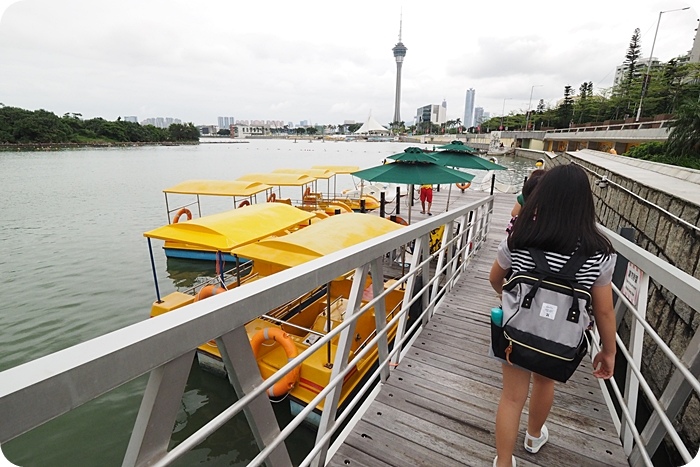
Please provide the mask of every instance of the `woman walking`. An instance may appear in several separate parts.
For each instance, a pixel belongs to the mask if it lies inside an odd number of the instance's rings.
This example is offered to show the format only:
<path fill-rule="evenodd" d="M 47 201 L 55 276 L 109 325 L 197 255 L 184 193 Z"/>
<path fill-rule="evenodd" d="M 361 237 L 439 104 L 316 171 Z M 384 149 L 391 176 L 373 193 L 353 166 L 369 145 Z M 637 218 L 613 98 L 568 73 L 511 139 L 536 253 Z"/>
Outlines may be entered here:
<path fill-rule="evenodd" d="M 590 290 L 593 315 L 602 341 L 602 349 L 593 359 L 594 377 L 609 379 L 613 374 L 616 348 L 615 341 L 616 326 L 613 305 L 611 280 L 616 258 L 611 243 L 598 229 L 595 222 L 595 209 L 589 181 L 583 169 L 572 164 L 553 167 L 542 175 L 519 214 L 510 236 L 502 241 L 490 273 L 490 283 L 500 296 L 503 291 L 504 279 L 514 273 L 531 270 L 536 266 L 528 249 L 543 250 L 550 270 L 557 272 L 575 252 L 587 258 L 576 274 L 577 282 Z M 498 358 L 502 365 L 503 387 L 496 417 L 496 443 L 497 455 L 492 464 L 496 467 L 516 466 L 516 460 L 513 455 L 518 435 L 520 419 L 532 381 L 527 429 L 523 448 L 534 455 L 545 445 L 550 435 L 545 424 L 554 399 L 554 380 Z"/>

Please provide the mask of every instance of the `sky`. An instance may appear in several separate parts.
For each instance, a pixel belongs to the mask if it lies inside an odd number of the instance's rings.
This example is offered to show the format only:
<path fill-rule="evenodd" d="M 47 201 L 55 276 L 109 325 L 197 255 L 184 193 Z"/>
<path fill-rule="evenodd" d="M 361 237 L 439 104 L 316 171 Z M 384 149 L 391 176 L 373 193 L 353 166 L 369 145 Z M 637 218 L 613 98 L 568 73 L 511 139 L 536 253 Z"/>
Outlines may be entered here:
<path fill-rule="evenodd" d="M 280 120 L 297 124 L 303 120 L 319 124 L 340 124 L 347 120 L 363 122 L 371 115 L 384 125 L 393 120 L 396 72 L 392 48 L 398 41 L 400 20 L 403 44 L 408 48 L 402 72 L 401 120 L 411 125 L 418 107 L 447 101 L 447 119 L 463 119 L 466 89 L 476 89 L 475 105 L 496 116 L 533 109 L 540 100 L 553 107 L 562 96 L 567 84 L 577 91 L 582 82 L 593 81 L 594 94 L 612 86 L 615 68 L 623 62 L 635 28 L 640 28 L 642 57 L 649 56 L 658 23 L 653 55 L 664 62 L 691 50 L 700 14 L 700 0 L 624 0 L 475 2 L 459 0 L 432 2 L 407 0 L 289 1 L 244 2 L 225 0 L 0 0 L 0 104 L 32 110 L 43 109 L 59 114 L 80 113 L 83 118 L 137 116 L 140 121 L 150 117 L 172 117 L 198 125 L 217 124 L 217 116 L 231 116 L 239 120 Z"/>

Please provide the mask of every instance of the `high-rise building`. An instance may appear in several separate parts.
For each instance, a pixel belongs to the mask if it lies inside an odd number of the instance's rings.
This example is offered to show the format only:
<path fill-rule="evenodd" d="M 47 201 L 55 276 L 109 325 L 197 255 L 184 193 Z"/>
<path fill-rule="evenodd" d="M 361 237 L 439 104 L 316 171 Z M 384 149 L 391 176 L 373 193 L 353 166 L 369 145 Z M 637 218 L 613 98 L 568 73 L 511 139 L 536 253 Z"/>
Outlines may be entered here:
<path fill-rule="evenodd" d="M 418 108 L 415 117 L 415 124 L 419 125 L 424 122 L 430 122 L 438 125 L 446 122 L 446 108 L 447 104 L 444 100 L 442 105 L 431 104 Z"/>
<path fill-rule="evenodd" d="M 470 128 L 475 126 L 474 113 L 475 95 L 475 91 L 473 88 L 469 88 L 466 92 L 465 107 L 463 124 L 466 128 Z"/>
<path fill-rule="evenodd" d="M 235 120 L 234 117 L 227 117 L 219 116 L 218 119 L 218 125 L 220 129 L 228 129 L 230 126 L 235 124 Z"/>
<path fill-rule="evenodd" d="M 125 116 L 121 119 L 124 121 L 129 122 L 138 123 L 138 119 L 137 116 Z"/>
<path fill-rule="evenodd" d="M 407 51 L 407 49 L 402 42 L 402 17 L 400 21 L 399 39 L 397 44 L 392 49 L 395 59 L 397 68 L 396 81 L 395 106 L 393 122 L 401 122 L 400 113 L 401 87 L 401 74 L 402 64 Z"/>
<path fill-rule="evenodd" d="M 476 107 L 474 110 L 474 122 L 472 126 L 479 126 L 484 120 L 484 111 L 483 107 Z M 465 118 L 465 128 L 469 128 L 466 124 L 466 115 Z"/>

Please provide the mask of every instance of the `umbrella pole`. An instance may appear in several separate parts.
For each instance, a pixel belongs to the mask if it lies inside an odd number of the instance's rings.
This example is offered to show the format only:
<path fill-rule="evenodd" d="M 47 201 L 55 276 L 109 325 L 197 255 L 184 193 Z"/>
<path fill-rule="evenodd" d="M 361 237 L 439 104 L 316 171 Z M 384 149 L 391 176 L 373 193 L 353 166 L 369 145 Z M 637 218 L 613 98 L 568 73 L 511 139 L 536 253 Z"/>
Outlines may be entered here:
<path fill-rule="evenodd" d="M 409 194 L 408 215 L 408 223 L 410 226 L 411 222 L 411 217 L 412 205 L 414 193 L 414 186 L 415 185 L 411 184 L 409 190 Z"/>
<path fill-rule="evenodd" d="M 448 192 L 448 196 L 446 208 L 446 212 L 449 211 L 449 205 L 450 201 L 451 191 L 452 184 L 449 184 Z"/>

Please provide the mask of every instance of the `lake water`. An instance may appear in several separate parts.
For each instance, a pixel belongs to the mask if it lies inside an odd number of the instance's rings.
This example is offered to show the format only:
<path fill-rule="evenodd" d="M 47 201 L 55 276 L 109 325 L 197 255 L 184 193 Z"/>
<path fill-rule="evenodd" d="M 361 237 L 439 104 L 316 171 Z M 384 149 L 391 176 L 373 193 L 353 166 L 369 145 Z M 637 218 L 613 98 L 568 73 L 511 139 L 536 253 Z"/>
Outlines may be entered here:
<path fill-rule="evenodd" d="M 0 231 L 0 272 L 4 286 L 0 291 L 0 371 L 148 318 L 155 295 L 147 243 L 142 233 L 168 222 L 162 189 L 188 179 L 234 179 L 247 173 L 266 172 L 285 167 L 306 168 L 316 165 L 356 165 L 363 169 L 380 164 L 385 157 L 405 150 L 407 143 L 385 143 L 254 140 L 239 144 L 214 143 L 191 146 L 72 150 L 49 152 L 0 153 L 1 194 L 5 202 Z M 140 402 L 147 377 L 143 377 L 1 447 L 7 459 L 20 466 L 77 466 L 120 465 Z M 203 425 L 232 401 L 235 393 L 225 380 L 201 372 L 194 364 L 172 438 L 175 444 Z M 181 460 L 177 465 L 245 465 L 258 451 L 242 414 Z M 166 262 L 160 247 L 154 249 L 162 295 L 191 282 L 199 275 L 212 270 L 207 266 L 185 261 Z M 300 428 L 290 443 L 293 457 L 298 461 L 313 442 L 313 433 Z M 533 162 L 502 158 L 500 163 L 515 167 L 513 178 L 521 180 Z M 201 200 L 205 214 L 231 208 L 230 200 Z M 351 176 L 339 176 L 337 189 L 354 188 Z M 288 417 L 282 404 L 276 408 L 280 417 Z"/>

